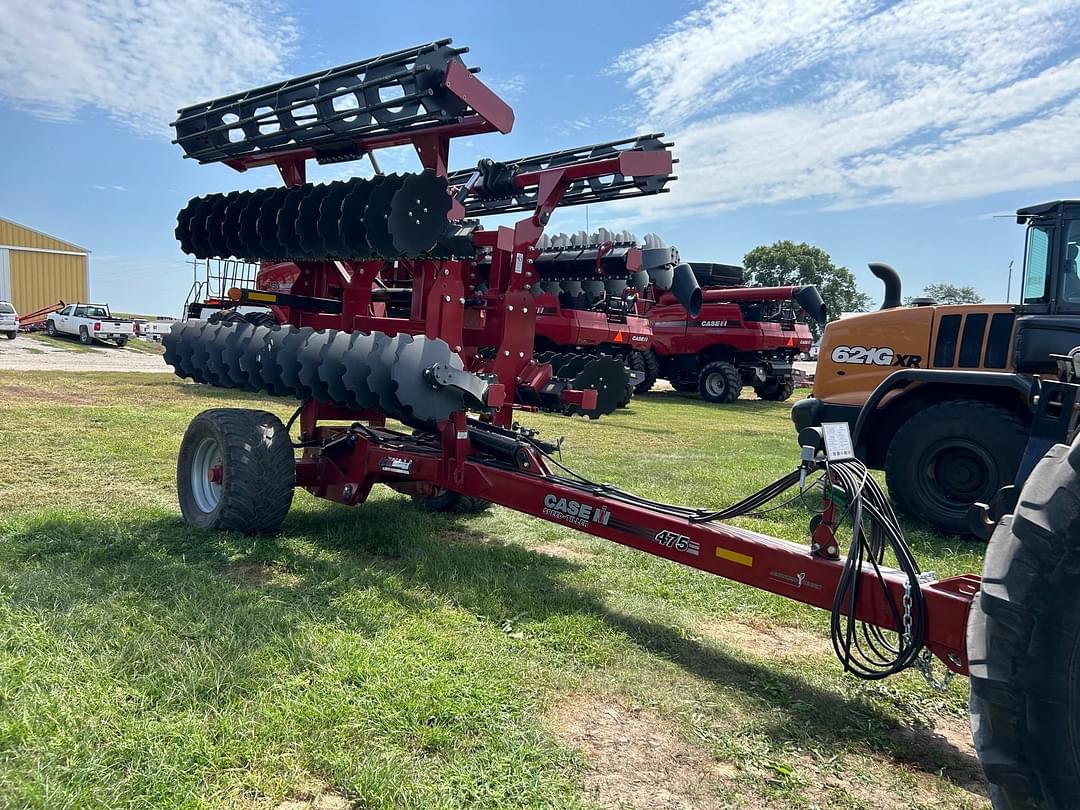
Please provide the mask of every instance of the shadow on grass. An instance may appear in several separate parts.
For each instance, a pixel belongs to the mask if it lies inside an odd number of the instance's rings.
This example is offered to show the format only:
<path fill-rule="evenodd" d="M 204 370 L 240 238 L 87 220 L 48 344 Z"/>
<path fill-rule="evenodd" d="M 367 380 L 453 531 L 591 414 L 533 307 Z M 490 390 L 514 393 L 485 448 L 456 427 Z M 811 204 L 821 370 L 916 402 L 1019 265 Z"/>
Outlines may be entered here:
<path fill-rule="evenodd" d="M 536 622 L 565 617 L 592 618 L 635 645 L 723 688 L 737 690 L 759 709 L 767 734 L 780 746 L 794 740 L 807 747 L 823 746 L 833 751 L 868 749 L 932 774 L 943 773 L 970 790 L 982 790 L 977 760 L 931 732 L 910 734 L 889 713 L 866 697 L 847 697 L 815 687 L 799 675 L 686 638 L 674 628 L 609 610 L 598 594 L 572 581 L 580 564 L 491 539 L 472 528 L 468 516 L 429 516 L 401 499 L 376 500 L 356 509 L 328 506 L 294 510 L 279 536 L 259 538 L 207 533 L 186 528 L 178 518 L 89 520 L 64 512 L 21 521 L 3 538 L 5 567 L 19 585 L 5 595 L 9 603 L 33 607 L 48 620 L 63 622 L 83 608 L 124 595 L 126 608 L 180 634 L 193 634 L 221 668 L 221 680 L 242 679 L 242 689 L 276 676 L 258 665 L 260 648 L 312 620 L 345 627 L 350 633 L 372 638 L 402 615 L 432 612 L 448 602 L 499 628 L 510 616 Z M 246 565 L 267 566 L 276 574 L 265 578 L 233 577 L 239 554 Z M 557 621 L 536 642 L 563 650 L 568 646 Z M 372 615 L 349 596 L 374 589 L 382 607 Z M 243 617 L 241 633 L 235 626 L 230 614 Z"/>

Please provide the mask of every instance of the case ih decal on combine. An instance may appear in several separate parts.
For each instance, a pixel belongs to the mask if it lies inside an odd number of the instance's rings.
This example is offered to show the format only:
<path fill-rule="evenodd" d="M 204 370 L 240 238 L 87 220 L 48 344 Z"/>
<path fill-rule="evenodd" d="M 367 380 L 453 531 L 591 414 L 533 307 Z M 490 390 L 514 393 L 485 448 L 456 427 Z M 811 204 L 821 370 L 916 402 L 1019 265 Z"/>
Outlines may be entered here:
<path fill-rule="evenodd" d="M 1077 806 L 1075 674 L 1079 616 L 1075 587 L 1050 572 L 1076 569 L 1072 548 L 1059 539 L 1080 531 L 1079 448 L 1057 447 L 1036 471 L 1015 523 L 1002 522 L 1000 555 L 991 553 L 985 592 L 976 576 L 937 577 L 919 569 L 883 492 L 860 461 L 826 452 L 821 430 L 806 431 L 801 466 L 768 487 L 720 510 L 662 504 L 570 472 L 552 457 L 557 448 L 514 422 L 515 408 L 596 417 L 618 408 L 629 382 L 626 366 L 616 357 L 575 357 L 566 362 L 535 358 L 537 288 L 555 296 L 545 262 L 544 228 L 556 207 L 661 193 L 673 179 L 671 145 L 654 135 L 447 172 L 452 139 L 512 129 L 511 109 L 477 79 L 447 39 L 182 109 L 176 123 L 177 141 L 189 157 L 238 169 L 275 165 L 286 186 L 194 199 L 178 216 L 177 237 L 194 256 L 287 262 L 297 270 L 287 293 L 237 287 L 231 301 L 275 307 L 282 325 L 234 313 L 213 323 L 189 318 L 166 337 L 166 358 L 179 375 L 204 383 L 300 399 L 289 427 L 265 411 L 214 408 L 195 417 L 184 436 L 176 471 L 183 518 L 192 526 L 252 533 L 277 531 L 288 512 L 295 486 L 340 504 L 359 505 L 377 483 L 390 486 L 430 509 L 468 511 L 495 503 L 832 612 L 833 645 L 847 672 L 875 680 L 914 666 L 930 679 L 934 657 L 951 673 L 971 673 L 978 746 L 1001 808 L 1048 796 L 1061 807 Z M 723 521 L 755 511 L 796 487 L 820 489 L 824 504 L 806 543 L 788 542 L 729 525 Z M 314 186 L 305 182 L 306 161 L 341 162 L 404 143 L 415 147 L 422 171 Z M 605 265 L 600 244 L 591 271 L 610 295 L 649 264 L 645 246 L 623 245 L 625 260 Z M 655 273 L 670 277 L 671 296 L 692 306 L 700 294 L 693 270 L 671 253 Z M 516 225 L 483 228 L 479 217 L 522 211 Z M 1031 588 L 1035 571 L 1047 572 L 1047 582 Z M 1052 659 L 1069 677 L 1043 671 Z"/>

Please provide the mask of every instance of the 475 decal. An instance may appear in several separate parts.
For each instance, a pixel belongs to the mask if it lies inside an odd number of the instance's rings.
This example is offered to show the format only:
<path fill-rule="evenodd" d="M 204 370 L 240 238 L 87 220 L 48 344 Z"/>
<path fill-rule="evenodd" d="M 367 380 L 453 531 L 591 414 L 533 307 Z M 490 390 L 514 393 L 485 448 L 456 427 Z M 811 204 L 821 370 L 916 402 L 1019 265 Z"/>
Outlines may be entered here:
<path fill-rule="evenodd" d="M 700 548 L 699 543 L 682 534 L 670 531 L 662 531 L 655 535 L 654 540 L 662 546 L 684 552 L 694 556 L 699 556 L 700 552 Z"/>
<path fill-rule="evenodd" d="M 852 364 L 886 366 L 895 366 L 909 368 L 919 368 L 923 357 L 916 354 L 899 354 L 889 347 L 870 347 L 841 345 L 834 348 L 830 356 L 833 362 L 840 364 Z"/>

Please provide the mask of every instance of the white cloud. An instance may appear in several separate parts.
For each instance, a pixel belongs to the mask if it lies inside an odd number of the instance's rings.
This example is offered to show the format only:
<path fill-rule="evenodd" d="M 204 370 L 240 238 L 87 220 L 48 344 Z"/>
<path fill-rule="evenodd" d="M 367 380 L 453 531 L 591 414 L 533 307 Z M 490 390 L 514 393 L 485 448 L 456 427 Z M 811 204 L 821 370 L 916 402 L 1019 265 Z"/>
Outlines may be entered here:
<path fill-rule="evenodd" d="M 750 4 L 711 0 L 647 44 L 623 54 L 615 64 L 638 95 L 643 129 L 667 129 L 681 162 L 671 194 L 648 203 L 653 217 L 692 215 L 745 205 L 811 199 L 828 208 L 881 203 L 929 204 L 1080 179 L 1080 62 L 1067 21 L 1080 11 L 1078 0 L 902 0 L 898 3 L 828 0 Z"/>
<path fill-rule="evenodd" d="M 74 121 L 85 110 L 99 110 L 120 124 L 144 134 L 168 136 L 177 108 L 280 78 L 283 62 L 297 36 L 291 20 L 275 4 L 248 0 L 23 0 L 0 15 L 0 98 L 45 120 Z"/>

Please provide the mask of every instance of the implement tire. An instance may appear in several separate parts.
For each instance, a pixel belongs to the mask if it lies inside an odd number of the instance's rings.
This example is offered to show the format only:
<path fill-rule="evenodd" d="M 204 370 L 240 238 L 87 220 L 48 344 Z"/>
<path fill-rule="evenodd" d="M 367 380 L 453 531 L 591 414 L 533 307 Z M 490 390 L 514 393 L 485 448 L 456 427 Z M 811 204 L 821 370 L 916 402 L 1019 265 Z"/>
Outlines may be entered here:
<path fill-rule="evenodd" d="M 734 365 L 725 361 L 717 361 L 706 364 L 702 369 L 698 379 L 698 388 L 701 398 L 708 402 L 715 403 L 731 403 L 738 399 L 741 393 L 742 385 L 742 377 Z"/>
<path fill-rule="evenodd" d="M 468 496 L 444 489 L 440 489 L 436 494 L 428 496 L 411 495 L 413 502 L 421 509 L 431 512 L 468 514 L 479 513 L 487 510 L 492 506 L 491 502 L 472 496 Z"/>
<path fill-rule="evenodd" d="M 967 512 L 975 501 L 987 502 L 1000 488 L 1013 482 L 1026 446 L 1029 429 L 1017 416 L 1002 407 L 977 400 L 953 400 L 922 409 L 903 424 L 892 439 L 886 456 L 885 471 L 890 494 L 900 510 L 943 532 L 962 535 L 968 533 Z"/>
<path fill-rule="evenodd" d="M 182 441 L 177 463 L 177 490 L 181 511 L 186 522 L 196 528 L 241 532 L 247 534 L 273 533 L 279 529 L 291 506 L 295 480 L 295 464 L 293 448 L 285 427 L 275 415 L 264 411 L 241 409 L 213 409 L 202 412 L 191 422 Z"/>
<path fill-rule="evenodd" d="M 1070 446 L 1056 445 L 1034 469 L 1024 487 L 1015 514 L 1004 518 L 998 525 L 988 546 L 980 594 L 976 598 L 968 621 L 967 646 L 970 668 L 970 719 L 976 750 L 990 786 L 994 810 L 1037 808 L 1060 810 L 1080 807 L 1080 587 L 1080 437 Z"/>
<path fill-rule="evenodd" d="M 643 352 L 633 352 L 631 358 L 639 358 L 641 363 L 641 370 L 645 376 L 644 380 L 635 387 L 634 392 L 638 394 L 645 393 L 652 389 L 658 379 L 659 373 L 659 362 L 655 354 L 651 348 Z"/>

